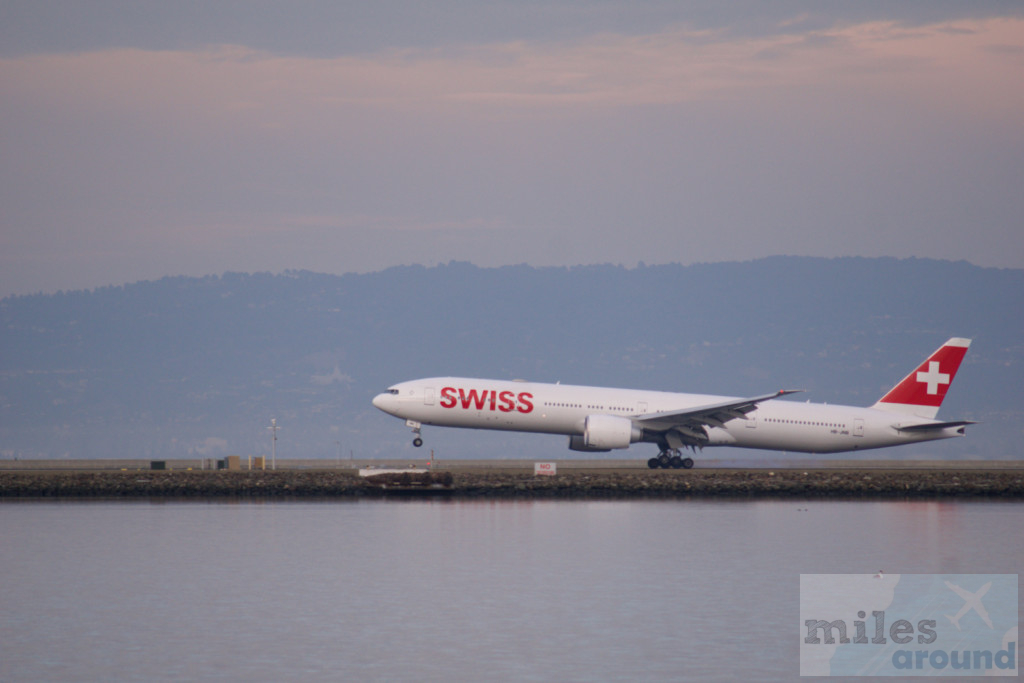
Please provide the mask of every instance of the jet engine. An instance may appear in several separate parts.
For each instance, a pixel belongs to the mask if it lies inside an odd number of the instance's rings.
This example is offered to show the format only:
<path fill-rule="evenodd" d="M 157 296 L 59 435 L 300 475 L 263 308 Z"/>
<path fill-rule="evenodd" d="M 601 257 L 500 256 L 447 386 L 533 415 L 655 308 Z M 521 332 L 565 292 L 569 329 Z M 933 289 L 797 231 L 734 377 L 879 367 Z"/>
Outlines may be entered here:
<path fill-rule="evenodd" d="M 573 451 L 594 452 L 607 452 L 611 450 L 610 448 L 599 448 L 589 447 L 585 444 L 583 436 L 577 435 L 571 435 L 569 438 L 569 449 Z"/>
<path fill-rule="evenodd" d="M 596 452 L 628 448 L 631 443 L 640 441 L 642 437 L 642 431 L 628 418 L 610 415 L 591 415 L 586 418 L 583 436 L 571 436 L 569 446 L 571 450 Z"/>

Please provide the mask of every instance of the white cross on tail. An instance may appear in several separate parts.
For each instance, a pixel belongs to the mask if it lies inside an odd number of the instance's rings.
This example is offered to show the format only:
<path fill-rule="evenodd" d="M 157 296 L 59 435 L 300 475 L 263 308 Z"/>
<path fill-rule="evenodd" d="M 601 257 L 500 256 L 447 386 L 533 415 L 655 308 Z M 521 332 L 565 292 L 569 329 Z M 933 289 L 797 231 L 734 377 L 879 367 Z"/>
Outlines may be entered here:
<path fill-rule="evenodd" d="M 939 372 L 940 366 L 938 361 L 930 361 L 928 371 L 919 371 L 916 376 L 918 382 L 927 384 L 927 394 L 935 396 L 938 392 L 938 386 L 941 384 L 945 385 L 950 383 L 950 375 L 948 374 Z"/>

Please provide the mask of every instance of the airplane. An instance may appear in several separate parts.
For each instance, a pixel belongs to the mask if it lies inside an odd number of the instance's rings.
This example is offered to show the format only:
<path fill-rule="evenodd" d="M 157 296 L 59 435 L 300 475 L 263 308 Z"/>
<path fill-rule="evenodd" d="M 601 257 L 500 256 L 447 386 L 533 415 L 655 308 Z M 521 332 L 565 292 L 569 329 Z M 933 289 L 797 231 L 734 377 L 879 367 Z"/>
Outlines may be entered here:
<path fill-rule="evenodd" d="M 948 581 L 944 581 L 945 585 L 952 590 L 966 602 L 955 616 L 949 615 L 944 615 L 960 632 L 959 620 L 972 610 L 977 612 L 989 629 L 994 629 L 993 624 L 985 608 L 981 602 L 981 598 L 987 593 L 991 586 L 991 581 L 983 585 L 976 593 L 962 588 Z"/>
<path fill-rule="evenodd" d="M 647 463 L 650 468 L 693 468 L 694 460 L 681 454 L 687 447 L 694 453 L 706 447 L 722 446 L 810 453 L 832 453 L 863 450 L 962 436 L 972 421 L 939 421 L 934 419 L 972 340 L 952 337 L 869 408 L 775 400 L 797 391 L 787 390 L 744 398 L 710 395 L 472 378 L 438 377 L 408 381 L 393 385 L 373 399 L 373 405 L 391 415 L 404 419 L 414 434 L 413 446 L 422 447 L 422 425 L 568 435 L 570 451 L 606 452 L 640 442 L 657 444 L 660 452 Z"/>

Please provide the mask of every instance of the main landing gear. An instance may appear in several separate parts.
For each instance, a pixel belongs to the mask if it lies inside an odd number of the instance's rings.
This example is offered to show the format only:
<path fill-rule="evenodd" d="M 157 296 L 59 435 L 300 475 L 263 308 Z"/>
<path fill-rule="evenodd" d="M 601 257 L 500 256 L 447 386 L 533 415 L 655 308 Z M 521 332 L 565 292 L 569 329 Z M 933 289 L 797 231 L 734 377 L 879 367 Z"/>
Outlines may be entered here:
<path fill-rule="evenodd" d="M 662 450 L 657 457 L 649 458 L 648 465 L 649 469 L 670 468 L 677 469 L 681 468 L 685 469 L 689 469 L 694 466 L 694 462 L 692 458 L 688 457 L 682 457 L 679 450 Z"/>

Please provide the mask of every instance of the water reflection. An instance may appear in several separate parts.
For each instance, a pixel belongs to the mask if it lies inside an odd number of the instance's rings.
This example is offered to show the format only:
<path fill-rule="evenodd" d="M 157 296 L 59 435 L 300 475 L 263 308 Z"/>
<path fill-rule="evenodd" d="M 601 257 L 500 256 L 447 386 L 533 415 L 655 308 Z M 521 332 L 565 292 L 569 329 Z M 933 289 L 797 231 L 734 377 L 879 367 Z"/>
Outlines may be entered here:
<path fill-rule="evenodd" d="M 796 620 L 800 573 L 952 573 L 1020 573 L 1024 558 L 1016 536 L 1024 521 L 1024 505 L 1008 503 L 758 501 L 432 501 L 0 504 L 3 635 L 0 679 L 7 680 L 337 679 L 656 680 L 787 677 L 798 675 Z"/>

